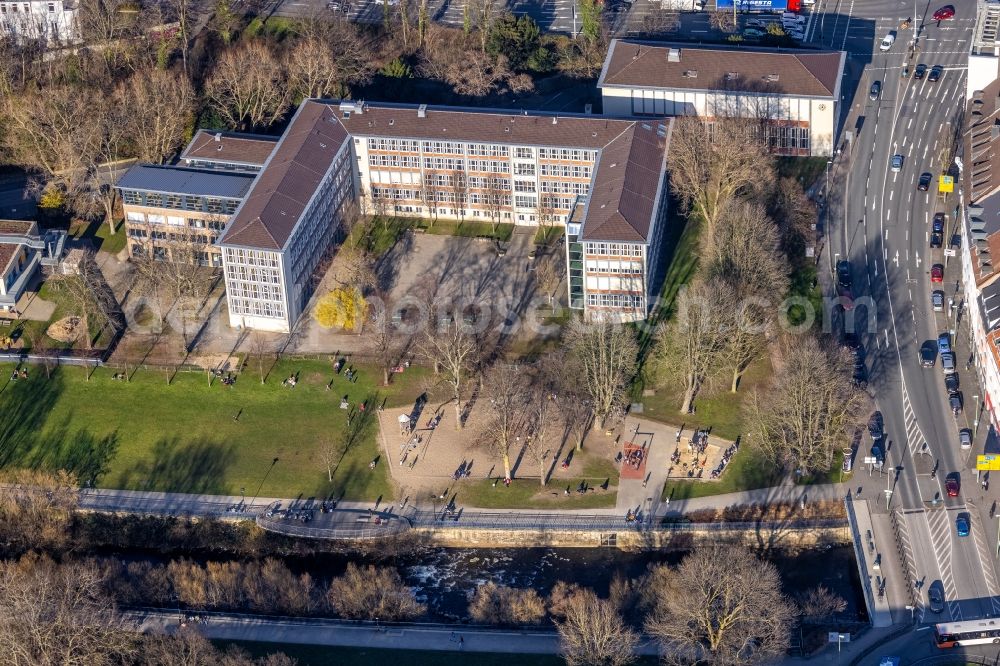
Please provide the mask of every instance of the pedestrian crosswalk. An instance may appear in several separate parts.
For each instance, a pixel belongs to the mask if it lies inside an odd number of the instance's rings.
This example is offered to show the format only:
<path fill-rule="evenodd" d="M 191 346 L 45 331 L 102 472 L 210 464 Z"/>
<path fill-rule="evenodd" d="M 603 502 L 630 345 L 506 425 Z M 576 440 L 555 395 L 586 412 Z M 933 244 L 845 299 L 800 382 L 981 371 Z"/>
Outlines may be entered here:
<path fill-rule="evenodd" d="M 916 417 L 904 382 L 902 387 L 903 407 L 903 413 L 907 447 L 914 457 L 927 451 L 927 441 L 922 432 Z"/>
<path fill-rule="evenodd" d="M 937 561 L 949 613 L 953 621 L 962 621 L 961 607 L 958 601 L 959 595 L 952 571 L 951 527 L 948 512 L 942 507 L 924 513 L 930 533 L 930 541 Z"/>

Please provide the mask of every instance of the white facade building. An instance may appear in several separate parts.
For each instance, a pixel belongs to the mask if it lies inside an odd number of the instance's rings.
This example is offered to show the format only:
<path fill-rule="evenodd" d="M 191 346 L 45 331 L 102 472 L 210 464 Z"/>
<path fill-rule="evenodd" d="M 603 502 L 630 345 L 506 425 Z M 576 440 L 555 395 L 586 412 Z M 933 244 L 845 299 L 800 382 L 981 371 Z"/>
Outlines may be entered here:
<path fill-rule="evenodd" d="M 767 142 L 776 153 L 793 156 L 827 156 L 832 155 L 838 128 L 840 91 L 846 57 L 844 51 L 817 51 L 716 46 L 697 46 L 617 39 L 612 42 L 598 81 L 605 115 L 614 117 L 695 115 L 709 119 L 720 115 L 744 117 L 766 120 Z"/>
<path fill-rule="evenodd" d="M 31 0 L 14 2 L 5 0 L 0 2 L 0 32 L 11 37 L 20 42 L 34 40 L 40 40 L 51 45 L 72 43 L 80 39 L 76 20 L 77 10 L 74 3 L 63 0 Z"/>

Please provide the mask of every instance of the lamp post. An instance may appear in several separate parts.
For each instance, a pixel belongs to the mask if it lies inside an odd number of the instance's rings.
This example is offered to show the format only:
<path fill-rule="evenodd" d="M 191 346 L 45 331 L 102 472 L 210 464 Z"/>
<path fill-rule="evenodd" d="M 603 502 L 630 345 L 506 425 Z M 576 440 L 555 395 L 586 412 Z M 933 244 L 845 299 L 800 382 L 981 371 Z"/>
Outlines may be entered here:
<path fill-rule="evenodd" d="M 910 610 L 911 614 L 911 623 L 915 622 L 914 621 L 914 618 L 915 606 L 911 605 L 906 605 L 905 608 L 906 610 Z"/>

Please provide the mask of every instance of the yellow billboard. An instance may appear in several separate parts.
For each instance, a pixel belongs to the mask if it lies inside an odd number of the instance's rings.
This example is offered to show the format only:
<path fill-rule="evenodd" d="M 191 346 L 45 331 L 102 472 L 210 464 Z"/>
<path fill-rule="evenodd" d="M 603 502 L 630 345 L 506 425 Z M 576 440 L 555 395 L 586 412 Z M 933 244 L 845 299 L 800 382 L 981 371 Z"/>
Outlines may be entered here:
<path fill-rule="evenodd" d="M 1000 455 L 989 454 L 985 455 L 977 455 L 977 469 L 981 471 L 1000 471 Z"/>
<path fill-rule="evenodd" d="M 939 177 L 939 186 L 938 188 L 940 193 L 952 193 L 954 190 L 954 178 L 951 176 L 943 175 Z"/>

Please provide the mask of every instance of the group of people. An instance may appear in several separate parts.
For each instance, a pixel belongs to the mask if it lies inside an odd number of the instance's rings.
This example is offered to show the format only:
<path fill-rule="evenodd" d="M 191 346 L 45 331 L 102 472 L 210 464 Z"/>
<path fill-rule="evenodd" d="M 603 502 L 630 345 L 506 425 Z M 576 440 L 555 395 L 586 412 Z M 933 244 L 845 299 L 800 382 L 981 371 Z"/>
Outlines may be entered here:
<path fill-rule="evenodd" d="M 29 376 L 27 369 L 19 369 L 15 368 L 12 372 L 11 381 L 18 381 L 16 380 L 21 379 L 28 380 Z"/>
<path fill-rule="evenodd" d="M 619 453 L 617 462 L 623 462 L 623 464 L 631 466 L 637 470 L 641 467 L 645 458 L 645 445 L 641 448 L 627 448 L 624 454 Z"/>
<path fill-rule="evenodd" d="M 739 441 L 737 440 L 725 450 L 718 466 L 711 471 L 710 478 L 715 479 L 719 478 L 732 458 L 734 454 L 738 451 Z"/>
<path fill-rule="evenodd" d="M 282 381 L 282 386 L 287 387 L 294 388 L 297 384 L 297 378 L 295 374 L 289 375 L 289 377 Z"/>

